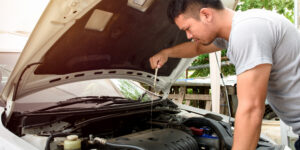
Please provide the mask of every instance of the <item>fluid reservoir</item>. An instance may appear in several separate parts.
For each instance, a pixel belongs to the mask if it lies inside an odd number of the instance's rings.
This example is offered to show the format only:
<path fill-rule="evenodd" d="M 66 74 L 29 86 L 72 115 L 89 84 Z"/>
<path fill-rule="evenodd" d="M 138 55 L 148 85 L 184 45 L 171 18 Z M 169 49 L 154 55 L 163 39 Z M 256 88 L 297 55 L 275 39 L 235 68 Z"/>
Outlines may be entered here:
<path fill-rule="evenodd" d="M 70 135 L 68 136 L 67 137 L 67 138 L 64 142 L 64 150 L 81 150 L 81 141 L 78 137 L 77 135 Z"/>

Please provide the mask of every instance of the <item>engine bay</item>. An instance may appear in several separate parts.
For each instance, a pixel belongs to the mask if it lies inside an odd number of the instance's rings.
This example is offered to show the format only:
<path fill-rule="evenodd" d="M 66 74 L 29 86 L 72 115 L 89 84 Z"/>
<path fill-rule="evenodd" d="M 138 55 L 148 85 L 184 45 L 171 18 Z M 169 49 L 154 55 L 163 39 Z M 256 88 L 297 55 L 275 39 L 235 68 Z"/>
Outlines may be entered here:
<path fill-rule="evenodd" d="M 36 113 L 25 113 L 15 112 L 13 115 L 13 120 L 9 122 L 7 127 L 17 135 L 29 143 L 42 150 L 224 150 L 231 149 L 233 141 L 233 135 L 232 126 L 228 123 L 221 121 L 219 117 L 211 115 L 201 115 L 179 109 L 177 105 L 170 100 L 166 99 L 154 101 L 153 105 L 149 102 L 141 104 L 134 104 L 132 105 L 126 104 L 125 108 L 119 105 L 95 110 L 87 109 L 66 111 L 66 110 L 47 111 Z M 266 149 L 274 149 L 274 145 L 260 138 L 258 146 L 261 150 Z"/>
<path fill-rule="evenodd" d="M 89 150 L 129 150 L 133 149 L 146 150 L 172 150 L 225 149 L 231 149 L 232 140 L 226 141 L 225 137 L 232 139 L 231 131 L 225 131 L 230 129 L 218 121 L 201 116 L 194 118 L 187 118 L 182 115 L 182 111 L 170 100 L 166 99 L 154 103 L 151 110 L 148 104 L 127 107 L 125 111 L 120 105 L 117 109 L 107 108 L 100 111 L 85 111 L 83 110 L 75 112 L 73 111 L 61 113 L 57 112 L 45 113 L 28 113 L 22 114 L 18 113 L 14 113 L 14 120 L 9 124 L 10 130 L 24 139 L 46 150 L 65 150 L 67 145 L 74 149 Z M 38 142 L 35 141 L 39 138 Z"/>
<path fill-rule="evenodd" d="M 80 141 L 82 150 L 125 150 L 129 149 L 146 150 L 197 150 L 201 149 L 206 150 L 223 149 L 221 150 L 231 149 L 230 144 L 226 147 L 224 143 L 220 141 L 221 136 L 217 135 L 222 131 L 214 131 L 216 127 L 212 128 L 208 126 L 196 127 L 191 124 L 191 120 L 208 121 L 204 118 L 192 118 L 184 120 L 179 120 L 175 114 L 165 113 L 156 113 L 152 115 L 156 118 L 151 121 L 149 117 L 145 117 L 147 114 L 129 116 L 122 118 L 113 118 L 105 120 L 105 123 L 101 122 L 95 122 L 78 130 L 78 133 L 66 134 L 60 133 L 56 135 L 52 135 L 53 139 L 49 140 L 50 144 L 48 149 L 46 145 L 46 150 L 63 150 L 65 142 L 69 140 L 69 136 L 76 135 Z M 221 127 L 224 129 L 219 129 L 225 131 L 225 127 Z"/>

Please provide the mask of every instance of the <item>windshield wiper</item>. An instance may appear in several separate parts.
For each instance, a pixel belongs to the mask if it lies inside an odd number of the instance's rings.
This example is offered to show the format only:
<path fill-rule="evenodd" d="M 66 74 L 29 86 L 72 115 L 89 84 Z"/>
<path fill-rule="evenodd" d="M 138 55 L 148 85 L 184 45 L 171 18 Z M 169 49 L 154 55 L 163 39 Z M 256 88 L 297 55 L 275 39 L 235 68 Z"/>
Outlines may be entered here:
<path fill-rule="evenodd" d="M 114 104 L 119 104 L 134 103 L 138 103 L 141 101 L 133 100 L 121 97 L 104 96 L 98 97 L 100 96 L 87 96 L 83 97 L 77 97 L 65 100 L 66 101 L 60 101 L 55 104 L 57 105 L 47 107 L 45 108 L 34 111 L 35 112 L 45 111 L 56 108 L 67 106 L 75 104 L 84 103 L 93 103 L 100 104 L 102 108 L 102 106 Z M 105 105 L 101 105 L 102 104 L 104 104 Z M 105 102 L 110 102 L 108 103 Z"/>
<path fill-rule="evenodd" d="M 141 102 L 143 98 L 144 98 L 147 93 L 148 92 L 144 92 L 141 96 L 139 96 L 137 100 Z"/>

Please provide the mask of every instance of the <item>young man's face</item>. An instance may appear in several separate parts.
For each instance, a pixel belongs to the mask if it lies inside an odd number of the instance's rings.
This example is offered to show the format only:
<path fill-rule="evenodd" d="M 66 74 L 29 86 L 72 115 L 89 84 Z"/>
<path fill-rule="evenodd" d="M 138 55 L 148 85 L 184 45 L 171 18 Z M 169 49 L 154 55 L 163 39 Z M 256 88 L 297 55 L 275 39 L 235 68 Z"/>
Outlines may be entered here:
<path fill-rule="evenodd" d="M 212 31 L 212 24 L 208 23 L 206 19 L 205 21 L 201 21 L 203 17 L 202 17 L 199 19 L 197 19 L 191 16 L 189 16 L 185 14 L 181 14 L 174 20 L 179 29 L 185 31 L 188 39 L 192 39 L 196 42 L 198 42 L 204 45 L 208 45 L 212 43 L 216 37 L 216 32 L 215 34 L 213 29 Z M 207 18 L 203 18 L 205 19 Z"/>

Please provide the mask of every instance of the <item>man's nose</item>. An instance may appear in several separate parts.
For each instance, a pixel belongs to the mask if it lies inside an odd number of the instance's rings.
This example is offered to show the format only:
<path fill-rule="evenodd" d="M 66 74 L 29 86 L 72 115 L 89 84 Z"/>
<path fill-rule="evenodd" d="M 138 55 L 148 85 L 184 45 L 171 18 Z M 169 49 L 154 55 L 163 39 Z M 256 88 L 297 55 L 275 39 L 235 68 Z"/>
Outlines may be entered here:
<path fill-rule="evenodd" d="M 186 30 L 186 35 L 188 39 L 192 39 L 193 35 L 187 31 Z"/>

